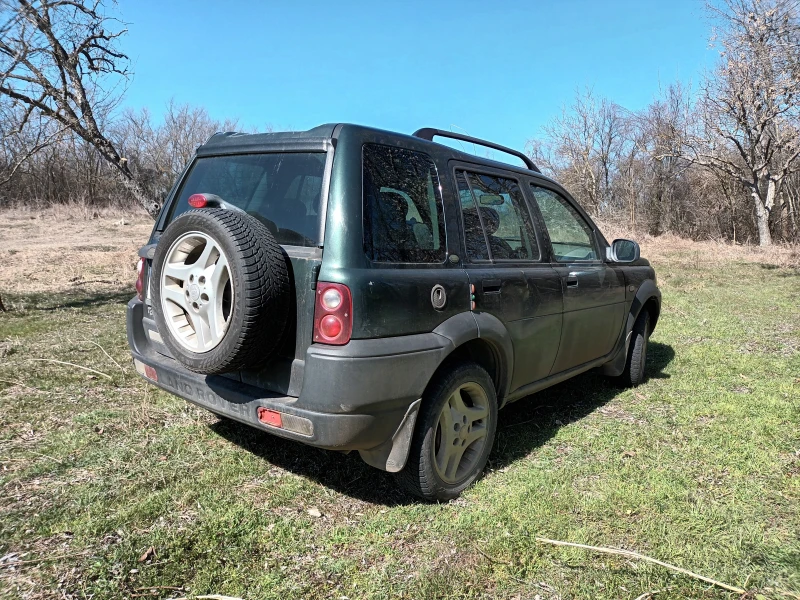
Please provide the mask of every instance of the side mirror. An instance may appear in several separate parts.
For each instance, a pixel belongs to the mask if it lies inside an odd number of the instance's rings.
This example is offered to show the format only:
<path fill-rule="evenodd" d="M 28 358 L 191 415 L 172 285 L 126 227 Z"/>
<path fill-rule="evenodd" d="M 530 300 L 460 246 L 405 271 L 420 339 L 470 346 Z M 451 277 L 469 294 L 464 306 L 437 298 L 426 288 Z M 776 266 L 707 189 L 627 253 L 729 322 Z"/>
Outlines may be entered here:
<path fill-rule="evenodd" d="M 492 194 L 484 194 L 479 197 L 479 203 L 484 206 L 499 206 L 504 204 L 504 199 L 502 195 Z"/>
<path fill-rule="evenodd" d="M 607 259 L 613 262 L 622 263 L 629 263 L 637 261 L 640 257 L 640 248 L 637 242 L 625 239 L 615 239 L 607 250 Z"/>

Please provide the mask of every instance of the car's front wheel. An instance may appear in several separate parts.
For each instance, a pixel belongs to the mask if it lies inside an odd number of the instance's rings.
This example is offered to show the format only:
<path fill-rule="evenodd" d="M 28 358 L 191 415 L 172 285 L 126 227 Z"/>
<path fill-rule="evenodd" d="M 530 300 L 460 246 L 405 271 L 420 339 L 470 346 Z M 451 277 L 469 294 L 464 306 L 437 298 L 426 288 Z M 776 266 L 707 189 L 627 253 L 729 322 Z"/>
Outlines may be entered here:
<path fill-rule="evenodd" d="M 620 383 L 625 387 L 635 387 L 643 383 L 645 376 L 645 370 L 650 329 L 650 316 L 648 310 L 643 310 L 638 317 L 632 330 L 631 337 L 625 369 L 620 377 Z"/>
<path fill-rule="evenodd" d="M 440 373 L 430 385 L 424 396 L 406 466 L 399 475 L 401 485 L 413 494 L 432 501 L 445 501 L 456 497 L 479 477 L 487 462 L 494 441 L 498 409 L 494 385 L 486 370 L 474 363 L 466 363 L 451 367 Z"/>

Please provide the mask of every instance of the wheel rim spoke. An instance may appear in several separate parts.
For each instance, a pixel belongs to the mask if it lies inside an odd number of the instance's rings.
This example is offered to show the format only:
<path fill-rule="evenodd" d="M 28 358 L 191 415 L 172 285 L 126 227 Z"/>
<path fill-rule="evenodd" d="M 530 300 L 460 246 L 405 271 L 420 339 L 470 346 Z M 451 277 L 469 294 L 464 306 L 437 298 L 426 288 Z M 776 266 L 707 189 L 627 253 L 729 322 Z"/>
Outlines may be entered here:
<path fill-rule="evenodd" d="M 187 265 L 183 263 L 175 263 L 165 262 L 163 269 L 163 273 L 170 278 L 177 280 L 185 281 L 188 277 L 193 265 Z"/>
<path fill-rule="evenodd" d="M 229 273 L 229 268 L 227 260 L 224 255 L 220 255 L 216 263 L 210 266 L 207 270 L 210 271 L 209 277 L 213 290 L 216 295 L 221 295 L 225 285 L 230 278 Z"/>
<path fill-rule="evenodd" d="M 207 305 L 207 308 L 202 312 L 204 323 L 207 324 L 211 341 L 216 345 L 220 340 L 226 329 L 226 324 L 222 316 L 221 306 Z"/>
<path fill-rule="evenodd" d="M 488 407 L 483 406 L 473 407 L 464 407 L 464 413 L 467 417 L 470 423 L 484 419 L 489 415 Z"/>
<path fill-rule="evenodd" d="M 215 243 L 210 238 L 206 238 L 206 244 L 200 256 L 197 260 L 195 264 L 199 266 L 200 268 L 205 269 L 213 265 L 221 254 L 217 248 Z"/>
<path fill-rule="evenodd" d="M 440 477 L 447 483 L 457 483 L 459 479 L 469 473 L 482 453 L 482 447 L 488 431 L 486 420 L 489 416 L 489 408 L 488 399 L 483 389 L 477 383 L 469 383 L 459 387 L 447 398 L 442 407 L 437 425 L 438 447 L 434 448 L 434 460 L 436 469 Z"/>
<path fill-rule="evenodd" d="M 453 447 L 451 452 L 448 457 L 448 461 L 444 470 L 445 477 L 451 481 L 456 479 L 456 477 L 463 453 L 463 448 L 459 447 Z"/>
<path fill-rule="evenodd" d="M 163 299 L 170 301 L 185 310 L 187 309 L 185 294 L 182 288 L 176 285 L 165 285 L 167 286 L 162 286 L 161 293 Z"/>
<path fill-rule="evenodd" d="M 448 431 L 448 435 L 452 435 L 451 433 L 453 430 L 453 415 L 448 403 L 446 403 L 444 408 L 440 416 L 440 424 Z"/>
<path fill-rule="evenodd" d="M 201 315 L 195 315 L 192 320 L 192 322 L 195 328 L 195 333 L 197 345 L 197 349 L 202 352 L 211 338 L 208 324 Z"/>
<path fill-rule="evenodd" d="M 487 431 L 484 425 L 478 426 L 473 426 L 472 431 L 467 435 L 465 448 L 469 448 L 473 443 L 486 437 Z"/>
<path fill-rule="evenodd" d="M 460 414 L 465 414 L 466 407 L 461 397 L 461 389 L 463 388 L 458 388 L 450 397 L 448 401 L 453 410 L 457 411 Z"/>

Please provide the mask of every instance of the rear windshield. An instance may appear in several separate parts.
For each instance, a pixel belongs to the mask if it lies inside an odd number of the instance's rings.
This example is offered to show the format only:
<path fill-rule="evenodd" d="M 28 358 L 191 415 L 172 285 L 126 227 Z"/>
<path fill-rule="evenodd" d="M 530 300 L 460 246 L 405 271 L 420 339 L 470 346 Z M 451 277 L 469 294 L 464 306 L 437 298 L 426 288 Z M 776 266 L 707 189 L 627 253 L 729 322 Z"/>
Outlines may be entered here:
<path fill-rule="evenodd" d="M 217 195 L 226 203 L 239 207 L 265 224 L 281 245 L 316 246 L 320 244 L 320 205 L 326 153 L 280 153 L 233 155 L 198 158 L 182 185 L 180 193 L 170 210 L 167 224 L 189 209 L 188 199 L 191 195 L 199 193 Z"/>

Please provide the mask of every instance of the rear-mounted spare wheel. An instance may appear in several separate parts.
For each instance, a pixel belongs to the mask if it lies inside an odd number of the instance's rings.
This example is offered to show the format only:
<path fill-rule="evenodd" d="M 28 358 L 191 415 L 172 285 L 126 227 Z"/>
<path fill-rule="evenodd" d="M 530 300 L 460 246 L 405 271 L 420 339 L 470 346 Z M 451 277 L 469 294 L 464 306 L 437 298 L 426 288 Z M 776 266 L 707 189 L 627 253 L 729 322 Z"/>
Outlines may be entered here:
<path fill-rule="evenodd" d="M 173 356 L 191 370 L 202 373 L 219 373 L 263 365 L 279 346 L 290 317 L 290 287 L 286 262 L 278 243 L 262 223 L 241 211 L 217 209 L 187 211 L 168 226 L 161 237 L 155 252 L 151 280 L 152 304 L 158 329 Z"/>

